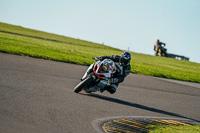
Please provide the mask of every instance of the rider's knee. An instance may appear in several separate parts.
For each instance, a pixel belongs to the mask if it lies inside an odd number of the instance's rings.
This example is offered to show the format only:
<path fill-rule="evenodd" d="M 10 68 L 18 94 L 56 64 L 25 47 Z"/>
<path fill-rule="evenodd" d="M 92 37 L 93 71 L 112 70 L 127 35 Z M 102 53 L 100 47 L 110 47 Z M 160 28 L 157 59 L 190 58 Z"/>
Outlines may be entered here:
<path fill-rule="evenodd" d="M 116 92 L 117 86 L 118 85 L 113 84 L 110 86 L 106 86 L 105 89 L 109 92 L 111 93 L 109 94 L 114 94 Z"/>
<path fill-rule="evenodd" d="M 117 91 L 112 87 L 106 87 L 106 89 L 109 93 L 110 91 L 110 94 L 113 94 Z"/>

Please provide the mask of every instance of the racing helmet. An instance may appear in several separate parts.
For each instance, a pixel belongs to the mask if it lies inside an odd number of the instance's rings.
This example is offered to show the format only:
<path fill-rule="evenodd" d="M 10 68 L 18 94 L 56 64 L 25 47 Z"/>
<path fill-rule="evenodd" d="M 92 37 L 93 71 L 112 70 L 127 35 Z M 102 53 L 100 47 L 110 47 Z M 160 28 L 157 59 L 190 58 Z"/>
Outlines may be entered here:
<path fill-rule="evenodd" d="M 131 58 L 131 54 L 128 52 L 123 52 L 121 55 L 120 60 L 120 64 L 123 65 L 128 65 L 130 62 Z"/>

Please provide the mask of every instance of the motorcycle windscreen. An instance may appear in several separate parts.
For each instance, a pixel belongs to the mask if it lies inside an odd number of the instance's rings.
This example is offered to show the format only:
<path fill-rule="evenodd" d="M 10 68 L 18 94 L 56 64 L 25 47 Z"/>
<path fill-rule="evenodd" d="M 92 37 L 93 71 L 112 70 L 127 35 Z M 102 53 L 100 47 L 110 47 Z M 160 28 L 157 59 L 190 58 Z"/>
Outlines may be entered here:
<path fill-rule="evenodd" d="M 116 67 L 113 61 L 109 60 L 110 59 L 105 59 L 102 63 L 99 69 L 100 71 L 101 69 L 101 73 L 105 73 L 114 72 L 116 71 Z"/>

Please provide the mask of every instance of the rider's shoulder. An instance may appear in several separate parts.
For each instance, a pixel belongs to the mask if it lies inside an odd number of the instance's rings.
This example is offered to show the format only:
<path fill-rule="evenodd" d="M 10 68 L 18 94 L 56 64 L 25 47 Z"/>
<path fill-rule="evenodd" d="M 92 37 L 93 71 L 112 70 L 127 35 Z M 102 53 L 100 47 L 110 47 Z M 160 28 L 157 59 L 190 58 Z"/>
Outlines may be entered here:
<path fill-rule="evenodd" d="M 111 57 L 114 59 L 120 59 L 120 56 L 118 55 L 112 55 Z"/>
<path fill-rule="evenodd" d="M 114 57 L 121 57 L 118 55 L 111 55 Z"/>
<path fill-rule="evenodd" d="M 106 59 L 110 59 L 114 61 L 115 62 L 119 62 L 120 56 L 118 55 L 112 55 L 110 56 L 103 56 L 99 57 L 103 60 Z"/>

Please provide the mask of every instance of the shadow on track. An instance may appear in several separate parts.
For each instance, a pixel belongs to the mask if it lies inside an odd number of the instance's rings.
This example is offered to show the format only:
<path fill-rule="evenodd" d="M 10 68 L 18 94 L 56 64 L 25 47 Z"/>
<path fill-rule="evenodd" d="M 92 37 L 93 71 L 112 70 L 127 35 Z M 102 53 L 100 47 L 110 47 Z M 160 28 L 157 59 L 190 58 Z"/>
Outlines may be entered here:
<path fill-rule="evenodd" d="M 111 102 L 121 104 L 123 105 L 132 107 L 145 110 L 153 112 L 162 114 L 171 116 L 178 117 L 191 120 L 198 122 L 200 122 L 199 120 L 197 120 L 190 118 L 174 113 L 158 109 L 142 105 L 135 103 L 133 103 L 126 101 L 115 98 L 113 98 L 109 97 L 96 94 L 83 94 L 79 93 L 82 95 L 85 95 L 95 98 Z"/>

